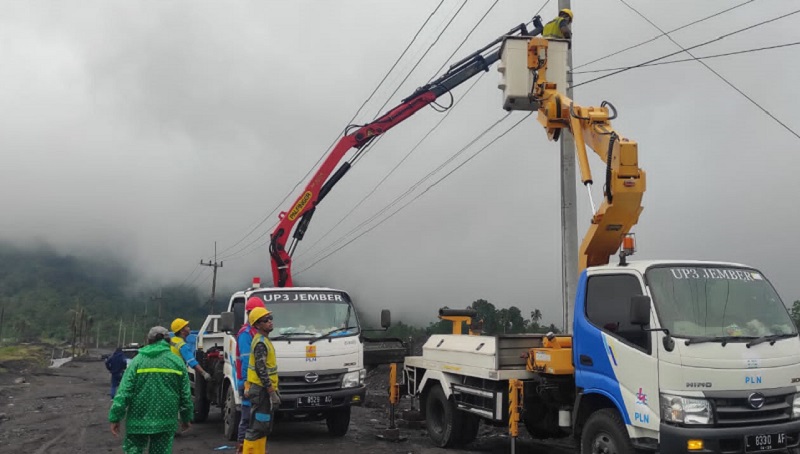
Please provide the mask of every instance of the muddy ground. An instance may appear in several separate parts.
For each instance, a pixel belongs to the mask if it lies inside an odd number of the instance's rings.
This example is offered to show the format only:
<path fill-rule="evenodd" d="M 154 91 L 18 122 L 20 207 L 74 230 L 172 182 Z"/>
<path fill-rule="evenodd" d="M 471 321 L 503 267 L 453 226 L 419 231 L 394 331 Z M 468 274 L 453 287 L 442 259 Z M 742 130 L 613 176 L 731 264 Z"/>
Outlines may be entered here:
<path fill-rule="evenodd" d="M 107 419 L 110 402 L 108 395 L 110 378 L 98 355 L 70 362 L 57 369 L 30 367 L 9 368 L 0 375 L 0 453 L 121 453 L 121 440 L 111 436 Z M 510 442 L 503 430 L 482 426 L 480 438 L 461 451 L 433 448 L 424 429 L 401 429 L 402 435 L 408 437 L 407 441 L 396 443 L 381 441 L 375 438 L 388 423 L 384 374 L 379 371 L 369 375 L 370 386 L 366 406 L 354 408 L 349 434 L 342 438 L 333 438 L 329 436 L 324 422 L 278 424 L 270 438 L 270 453 L 275 454 L 319 451 L 328 454 L 361 453 L 401 454 L 468 453 L 510 453 Z M 220 411 L 213 409 L 208 421 L 194 426 L 174 441 L 174 453 L 234 453 L 234 444 L 223 439 Z M 517 444 L 517 453 L 547 453 L 562 454 L 574 452 L 566 442 L 536 443 L 522 435 Z M 409 402 L 403 401 L 400 409 L 408 408 Z"/>

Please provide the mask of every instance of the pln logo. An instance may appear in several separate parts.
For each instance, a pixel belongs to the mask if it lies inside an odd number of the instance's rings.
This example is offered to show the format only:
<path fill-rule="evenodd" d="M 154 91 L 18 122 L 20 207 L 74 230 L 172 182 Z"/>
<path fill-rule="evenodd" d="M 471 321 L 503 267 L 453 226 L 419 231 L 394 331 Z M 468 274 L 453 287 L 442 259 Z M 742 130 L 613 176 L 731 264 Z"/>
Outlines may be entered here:
<path fill-rule="evenodd" d="M 641 405 L 647 405 L 647 396 L 644 392 L 643 394 L 643 389 L 640 387 L 638 391 L 639 392 L 635 394 L 636 398 L 636 404 Z"/>

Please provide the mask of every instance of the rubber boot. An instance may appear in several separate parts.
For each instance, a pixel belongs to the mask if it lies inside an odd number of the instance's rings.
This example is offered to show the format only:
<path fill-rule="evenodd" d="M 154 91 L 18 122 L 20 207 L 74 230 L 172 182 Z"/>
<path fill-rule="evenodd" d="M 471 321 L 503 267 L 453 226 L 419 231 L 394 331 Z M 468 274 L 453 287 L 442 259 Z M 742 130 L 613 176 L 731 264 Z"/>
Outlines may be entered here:
<path fill-rule="evenodd" d="M 256 440 L 252 441 L 245 439 L 243 446 L 243 454 L 264 454 L 266 451 L 266 446 L 267 440 L 265 436 Z"/>

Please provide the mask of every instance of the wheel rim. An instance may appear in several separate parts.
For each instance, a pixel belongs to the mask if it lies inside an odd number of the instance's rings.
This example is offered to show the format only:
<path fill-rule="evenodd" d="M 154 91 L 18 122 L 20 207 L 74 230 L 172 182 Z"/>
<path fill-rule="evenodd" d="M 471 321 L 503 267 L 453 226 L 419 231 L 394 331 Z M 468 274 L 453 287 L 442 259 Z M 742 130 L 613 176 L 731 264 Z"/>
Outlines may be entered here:
<path fill-rule="evenodd" d="M 224 411 L 224 421 L 226 433 L 234 423 L 233 421 L 234 411 L 235 406 L 233 402 L 233 395 L 230 389 L 229 389 L 226 394 L 225 406 Z"/>
<path fill-rule="evenodd" d="M 600 432 L 595 435 L 592 445 L 592 450 L 590 451 L 594 454 L 617 454 L 618 452 L 616 445 L 612 437 L 608 433 Z"/>

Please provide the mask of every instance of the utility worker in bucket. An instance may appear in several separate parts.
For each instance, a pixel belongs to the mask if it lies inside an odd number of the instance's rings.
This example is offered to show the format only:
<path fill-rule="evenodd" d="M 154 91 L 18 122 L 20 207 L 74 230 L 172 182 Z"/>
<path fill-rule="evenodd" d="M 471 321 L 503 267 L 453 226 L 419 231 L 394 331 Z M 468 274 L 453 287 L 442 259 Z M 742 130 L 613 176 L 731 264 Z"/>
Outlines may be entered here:
<path fill-rule="evenodd" d="M 548 38 L 571 39 L 572 35 L 570 26 L 573 20 L 573 14 L 571 10 L 566 8 L 561 10 L 556 18 L 544 25 L 542 36 Z"/>
<path fill-rule="evenodd" d="M 200 366 L 195 357 L 195 353 L 185 339 L 191 332 L 189 325 L 189 321 L 180 318 L 176 318 L 171 324 L 171 329 L 174 335 L 170 341 L 171 345 L 171 349 L 174 354 L 183 359 L 187 366 L 193 369 L 207 381 L 211 381 L 211 375 Z"/>
<path fill-rule="evenodd" d="M 251 412 L 242 451 L 246 454 L 262 454 L 268 452 L 267 443 L 267 436 L 271 429 L 275 412 L 280 406 L 281 401 L 278 389 L 278 372 L 275 351 L 268 335 L 273 329 L 273 318 L 270 311 L 262 307 L 256 307 L 250 313 L 248 318 L 250 323 L 257 331 L 252 343 L 247 372 L 247 380 L 245 384 L 245 395 L 251 402 Z"/>
<path fill-rule="evenodd" d="M 243 445 L 250 417 L 251 409 L 251 404 L 250 400 L 244 397 L 244 388 L 246 380 L 252 341 L 258 331 L 250 324 L 249 320 L 242 326 L 237 335 L 237 344 L 236 351 L 237 355 L 236 364 L 236 378 L 239 395 L 242 396 L 241 417 L 238 428 L 237 447 L 236 454 L 241 454 L 243 451 Z M 252 295 L 247 301 L 245 305 L 245 313 L 248 318 L 254 308 L 265 308 L 264 303 L 262 299 Z"/>

